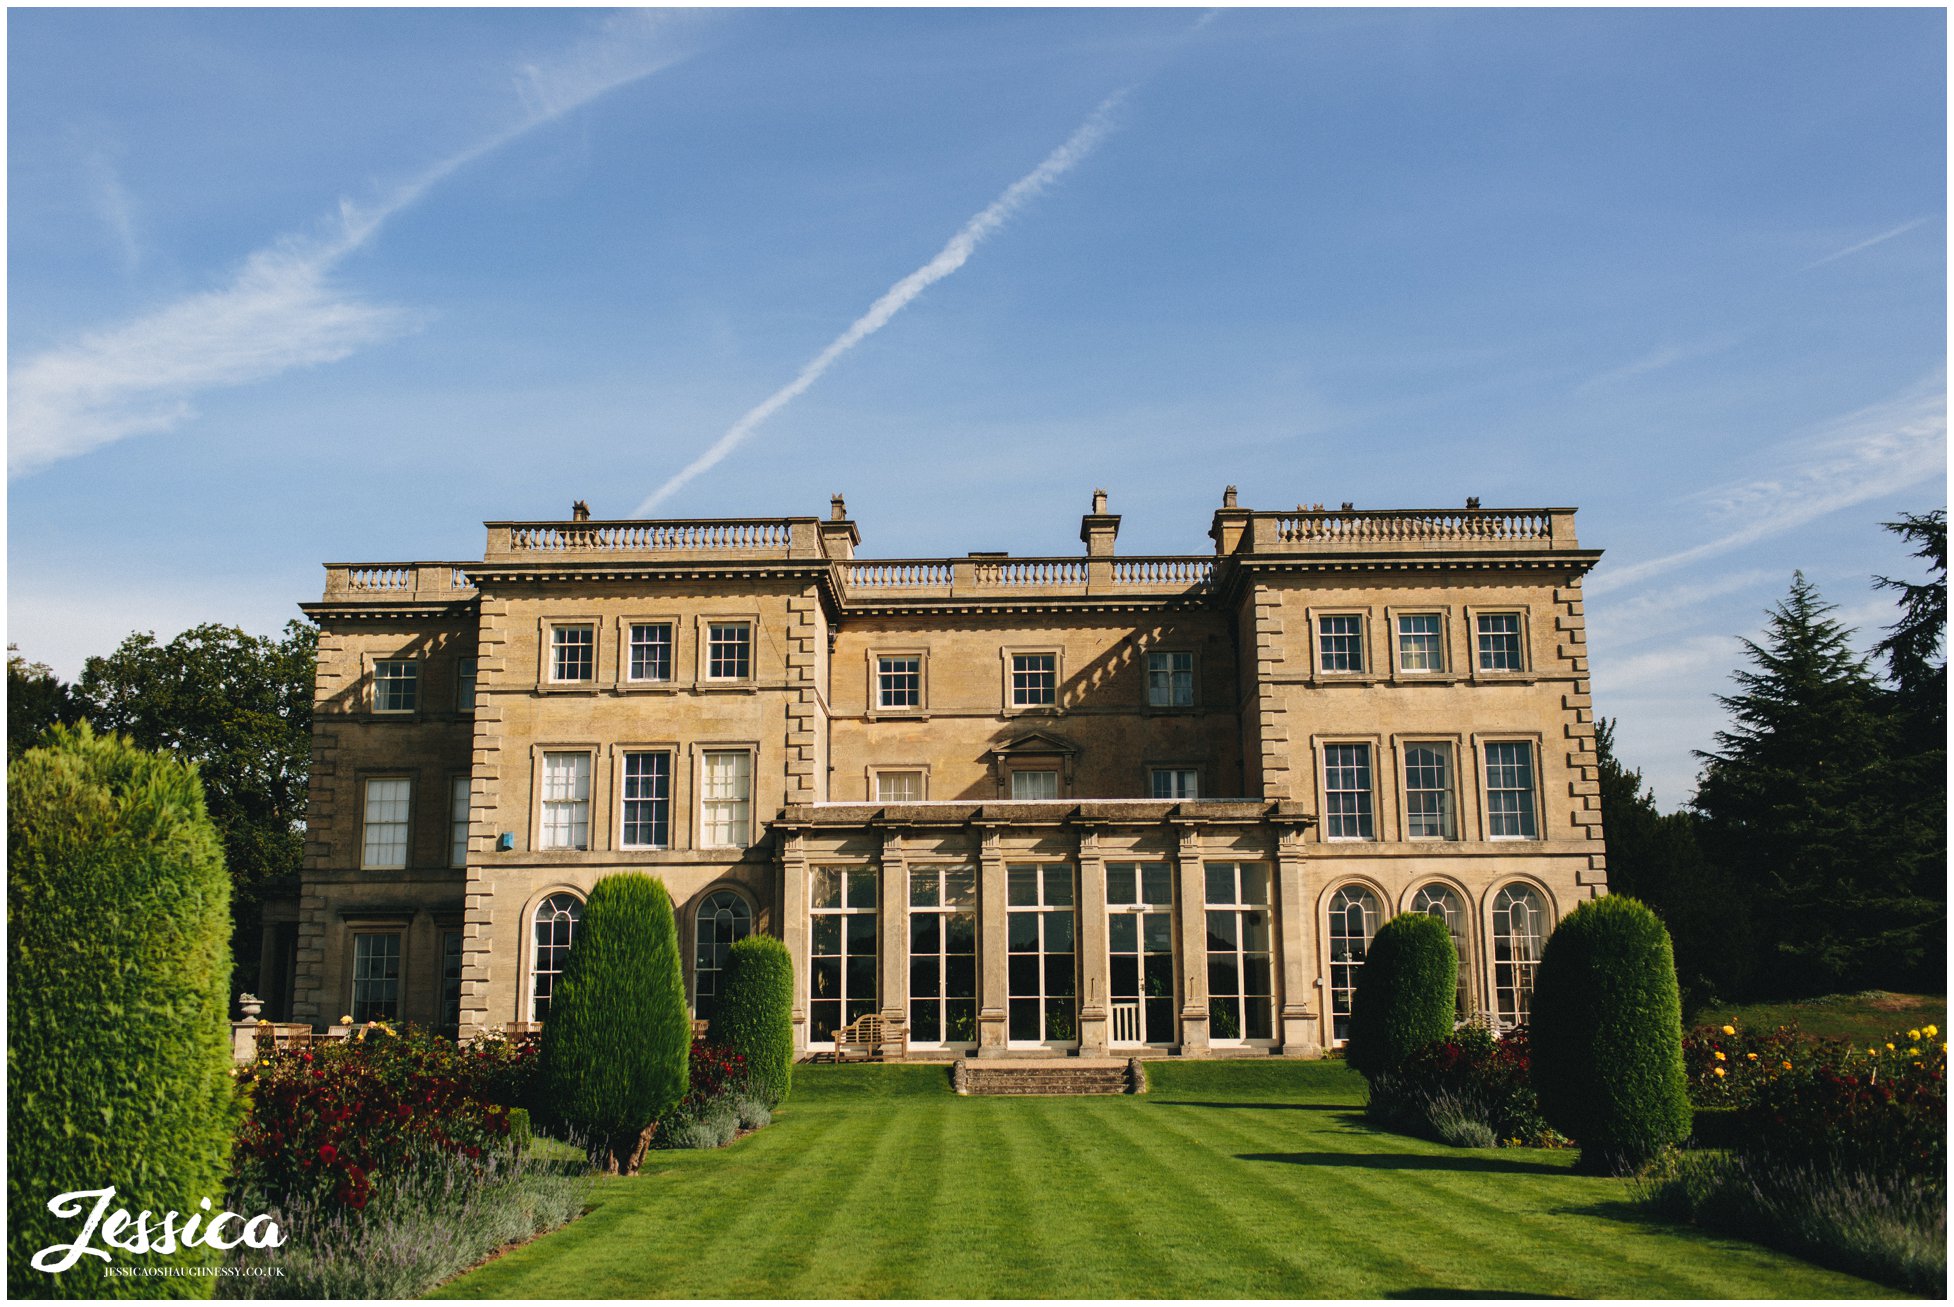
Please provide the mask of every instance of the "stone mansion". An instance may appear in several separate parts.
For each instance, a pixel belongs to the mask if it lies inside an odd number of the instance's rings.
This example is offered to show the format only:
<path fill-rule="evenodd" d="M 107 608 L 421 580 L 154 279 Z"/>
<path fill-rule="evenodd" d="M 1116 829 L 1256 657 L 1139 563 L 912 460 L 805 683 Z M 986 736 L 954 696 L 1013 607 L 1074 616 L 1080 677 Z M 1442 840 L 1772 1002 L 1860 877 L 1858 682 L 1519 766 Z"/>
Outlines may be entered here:
<path fill-rule="evenodd" d="M 1508 1025 L 1524 1018 L 1541 943 L 1557 918 L 1606 887 L 1581 581 L 1600 553 L 1577 547 L 1573 509 L 1251 511 L 1228 489 L 1199 555 L 1121 556 L 1103 492 L 1082 521 L 1083 556 L 866 559 L 839 495 L 826 519 L 666 520 L 490 522 L 480 561 L 328 564 L 324 598 L 302 608 L 320 629 L 306 865 L 296 900 L 268 911 L 266 976 L 300 1022 L 384 1017 L 469 1033 L 544 1020 L 590 886 L 620 870 L 660 876 L 675 901 L 694 1013 L 710 1015 L 729 943 L 752 930 L 782 937 L 794 959 L 796 1045 L 819 1052 L 843 1023 L 877 1012 L 914 1055 L 1318 1053 L 1344 1039 L 1355 979 L 1376 926 L 1401 911 L 1442 916 L 1460 949 L 1460 1012 Z"/>

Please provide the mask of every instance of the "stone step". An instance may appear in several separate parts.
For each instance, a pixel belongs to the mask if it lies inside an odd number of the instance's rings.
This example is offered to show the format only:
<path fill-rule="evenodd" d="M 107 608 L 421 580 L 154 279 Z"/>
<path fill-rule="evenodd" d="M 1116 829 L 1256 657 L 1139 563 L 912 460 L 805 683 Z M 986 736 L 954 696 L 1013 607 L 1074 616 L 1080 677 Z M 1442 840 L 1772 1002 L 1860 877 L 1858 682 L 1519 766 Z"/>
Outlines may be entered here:
<path fill-rule="evenodd" d="M 952 1066 L 952 1084 L 961 1095 L 1069 1096 L 1125 1094 L 1140 1082 L 1131 1063 L 1098 1062 L 1071 1066 L 1059 1061 L 989 1064 L 960 1059 Z"/>

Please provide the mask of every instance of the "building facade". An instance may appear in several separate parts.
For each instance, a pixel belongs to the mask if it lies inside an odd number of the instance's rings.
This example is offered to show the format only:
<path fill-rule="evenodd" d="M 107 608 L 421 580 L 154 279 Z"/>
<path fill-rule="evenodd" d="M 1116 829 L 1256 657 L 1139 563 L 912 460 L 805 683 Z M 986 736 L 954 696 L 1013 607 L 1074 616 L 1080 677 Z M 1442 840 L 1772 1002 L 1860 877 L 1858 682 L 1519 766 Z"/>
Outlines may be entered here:
<path fill-rule="evenodd" d="M 1461 950 L 1460 1012 L 1507 1024 L 1523 1019 L 1541 942 L 1559 916 L 1606 889 L 1581 584 L 1599 553 L 1578 548 L 1572 509 L 1253 512 L 1229 490 L 1211 522 L 1209 553 L 1121 557 L 1103 492 L 1082 522 L 1083 557 L 866 559 L 839 495 L 826 519 L 595 521 L 491 522 L 481 561 L 328 565 L 324 598 L 302 608 L 320 627 L 308 856 L 297 904 L 267 927 L 268 958 L 286 958 L 296 1020 L 386 1016 L 462 1033 L 543 1020 L 590 886 L 620 870 L 657 874 L 673 894 L 695 1013 L 711 1013 L 728 944 L 751 930 L 779 935 L 795 960 L 797 1046 L 818 1052 L 839 1026 L 872 1011 L 901 1033 L 912 1055 L 1318 1053 L 1343 1039 L 1354 981 L 1375 927 L 1404 910 L 1442 916 Z"/>

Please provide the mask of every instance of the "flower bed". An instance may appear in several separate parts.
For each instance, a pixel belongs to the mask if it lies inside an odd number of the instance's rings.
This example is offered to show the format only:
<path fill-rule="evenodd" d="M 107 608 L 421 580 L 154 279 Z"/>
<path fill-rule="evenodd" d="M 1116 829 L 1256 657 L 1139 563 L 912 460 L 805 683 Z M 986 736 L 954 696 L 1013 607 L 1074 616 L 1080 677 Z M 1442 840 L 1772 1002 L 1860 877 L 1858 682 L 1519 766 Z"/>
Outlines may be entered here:
<path fill-rule="evenodd" d="M 1469 1026 L 1414 1053 L 1397 1071 L 1378 1076 L 1372 1085 L 1368 1111 L 1374 1119 L 1460 1146 L 1559 1146 L 1567 1142 L 1544 1123 L 1531 1081 L 1531 1054 L 1526 1030 L 1518 1029 L 1496 1038 L 1481 1027 Z"/>
<path fill-rule="evenodd" d="M 696 1039 L 690 1053 L 689 1088 L 686 1097 L 659 1122 L 652 1141 L 656 1147 L 690 1149 L 715 1148 L 730 1142 L 739 1134 L 771 1123 L 771 1113 L 749 1086 L 746 1060 L 737 1053 Z"/>

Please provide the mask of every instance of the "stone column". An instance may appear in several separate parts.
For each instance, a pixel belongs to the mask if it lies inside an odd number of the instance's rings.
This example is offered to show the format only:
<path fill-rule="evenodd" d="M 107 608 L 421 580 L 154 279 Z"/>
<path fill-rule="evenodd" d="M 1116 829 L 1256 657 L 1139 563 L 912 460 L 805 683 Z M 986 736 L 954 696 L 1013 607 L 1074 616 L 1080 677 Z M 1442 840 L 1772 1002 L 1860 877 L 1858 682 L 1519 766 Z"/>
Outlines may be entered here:
<path fill-rule="evenodd" d="M 889 1030 L 889 1046 L 906 1046 L 909 921 L 908 873 L 901 831 L 886 828 L 883 833 L 879 880 L 878 984 L 880 1014 Z"/>
<path fill-rule="evenodd" d="M 1278 993 L 1281 1051 L 1287 1055 L 1319 1056 L 1322 1050 L 1317 1012 L 1322 1000 L 1317 964 L 1315 917 L 1307 896 L 1303 834 L 1301 826 L 1275 826 L 1276 865 L 1275 891 L 1279 948 Z"/>
<path fill-rule="evenodd" d="M 1179 909 L 1179 963 L 1183 987 L 1181 1013 L 1181 1047 L 1184 1055 L 1203 1056 L 1210 1050 L 1209 1008 L 1205 914 L 1205 873 L 1198 828 L 1191 824 L 1179 826 L 1175 876 Z"/>
<path fill-rule="evenodd" d="M 791 1015 L 794 1048 L 797 1055 L 805 1055 L 808 1045 L 809 923 L 808 908 L 808 867 L 804 834 L 797 830 L 783 832 L 777 862 L 779 878 L 775 900 L 780 906 L 780 917 L 776 925 L 790 958 L 795 978 Z"/>
<path fill-rule="evenodd" d="M 1008 1038 L 1007 914 L 1006 909 L 1007 878 L 999 831 L 988 825 L 981 829 L 979 931 L 980 964 L 978 993 L 979 1011 L 979 1057 L 994 1057 L 1004 1054 Z"/>
<path fill-rule="evenodd" d="M 1088 825 L 1080 831 L 1078 856 L 1079 876 L 1077 949 L 1080 967 L 1079 1049 L 1081 1057 L 1106 1057 L 1109 1050 L 1109 950 L 1105 869 L 1099 846 L 1098 829 Z"/>

